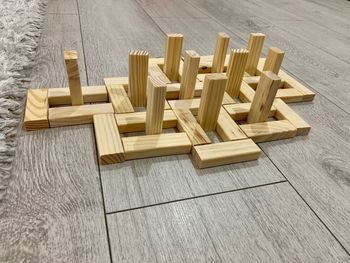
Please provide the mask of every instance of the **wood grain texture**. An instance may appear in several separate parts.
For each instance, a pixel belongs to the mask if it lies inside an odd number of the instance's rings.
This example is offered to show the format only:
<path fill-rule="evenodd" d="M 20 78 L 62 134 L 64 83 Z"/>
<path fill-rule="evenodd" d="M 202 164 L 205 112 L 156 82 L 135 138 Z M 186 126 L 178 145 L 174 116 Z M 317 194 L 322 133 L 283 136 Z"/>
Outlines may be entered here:
<path fill-rule="evenodd" d="M 81 85 L 80 78 L 80 74 L 79 70 L 78 61 L 77 51 L 73 50 L 69 50 L 71 51 L 64 51 L 64 59 L 66 66 L 68 80 L 70 92 L 71 104 L 74 105 L 80 105 L 84 104 Z"/>
<path fill-rule="evenodd" d="M 232 119 L 237 121 L 246 120 L 247 117 L 251 107 L 251 103 L 236 103 L 238 104 L 233 104 L 225 105 L 223 106 L 232 118 Z M 272 105 L 268 117 L 272 117 L 275 115 L 276 111 L 276 107 Z"/>
<path fill-rule="evenodd" d="M 27 96 L 25 108 L 25 114 L 23 122 L 24 122 L 24 126 L 26 130 L 30 131 L 49 128 L 48 115 L 48 110 L 49 106 L 48 101 L 48 89 L 29 89 L 27 92 Z"/>
<path fill-rule="evenodd" d="M 131 262 L 143 261 L 152 262 L 170 262 L 174 261 L 189 262 L 234 262 L 238 260 L 244 262 L 281 262 L 293 260 L 311 262 L 315 261 L 336 262 L 345 262 L 349 260 L 349 256 L 340 246 L 303 201 L 287 183 L 281 183 L 275 185 L 199 198 L 115 214 L 107 216 L 111 239 L 112 257 L 115 262 L 124 260 Z"/>
<path fill-rule="evenodd" d="M 245 68 L 245 71 L 249 74 L 253 76 L 255 75 L 257 66 L 260 58 L 265 38 L 265 35 L 261 33 L 250 33 L 248 43 L 247 49 L 249 52 Z"/>
<path fill-rule="evenodd" d="M 280 49 L 276 47 L 270 47 L 267 55 L 263 69 L 263 71 L 272 71 L 273 73 L 278 75 L 279 71 L 281 67 L 284 55 L 284 52 Z"/>
<path fill-rule="evenodd" d="M 165 51 L 164 60 L 164 66 L 163 70 L 167 77 L 172 81 L 178 81 L 179 79 L 179 69 L 181 57 L 183 42 L 183 35 L 174 33 L 175 34 L 167 34 Z"/>
<path fill-rule="evenodd" d="M 149 59 L 148 74 L 148 75 L 161 81 L 165 83 L 171 83 L 171 82 L 162 70 L 158 65 L 151 62 L 151 59 Z"/>
<path fill-rule="evenodd" d="M 217 122 L 216 131 L 223 141 L 227 141 L 238 140 L 248 138 L 235 122 L 224 108 L 221 108 L 220 111 Z"/>
<path fill-rule="evenodd" d="M 200 59 L 200 57 L 195 51 L 191 50 L 187 50 L 186 52 L 185 50 L 185 56 L 183 65 L 183 69 L 181 78 L 181 82 L 179 95 L 179 99 L 191 99 L 194 97 L 195 93 L 195 89 Z"/>
<path fill-rule="evenodd" d="M 227 83 L 226 90 L 229 95 L 234 98 L 238 98 L 240 93 L 240 89 L 243 78 L 248 57 L 249 53 L 249 51 L 245 49 L 233 49 L 232 51 L 231 49 L 229 64 L 227 69 L 227 73 L 226 73 L 228 78 Z"/>
<path fill-rule="evenodd" d="M 219 32 L 217 35 L 216 42 L 212 64 L 211 72 L 216 73 L 222 73 L 224 70 L 224 66 L 228 47 L 230 39 L 229 35 L 223 32 Z"/>
<path fill-rule="evenodd" d="M 120 84 L 115 84 L 111 85 L 106 86 L 108 94 L 109 102 L 112 103 L 115 113 L 127 113 L 134 112 L 134 109 L 130 100 L 125 90 L 124 85 Z"/>

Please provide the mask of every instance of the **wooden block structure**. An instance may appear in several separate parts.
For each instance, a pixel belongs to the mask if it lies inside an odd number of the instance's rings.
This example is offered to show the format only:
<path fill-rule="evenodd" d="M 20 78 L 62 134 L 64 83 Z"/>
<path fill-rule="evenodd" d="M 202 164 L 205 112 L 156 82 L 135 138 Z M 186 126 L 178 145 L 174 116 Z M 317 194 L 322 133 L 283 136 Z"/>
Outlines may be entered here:
<path fill-rule="evenodd" d="M 76 51 L 64 52 L 69 86 L 49 89 L 28 89 L 24 126 L 27 131 L 72 125 L 93 124 L 94 128 L 99 162 L 102 165 L 122 162 L 127 160 L 177 154 L 191 154 L 198 169 L 258 159 L 261 151 L 255 143 L 291 138 L 298 135 L 307 135 L 311 127 L 285 103 L 287 102 L 312 100 L 315 94 L 280 68 L 285 53 L 277 48 L 270 48 L 266 59 L 260 58 L 265 36 L 259 32 L 250 34 L 247 49 L 234 49 L 227 55 L 227 49 L 230 38 L 226 33 L 218 33 L 214 56 L 200 56 L 193 50 L 185 51 L 184 62 L 180 61 L 184 37 L 180 34 L 169 34 L 166 39 L 165 58 L 149 58 L 148 51 L 129 51 L 129 77 L 104 78 L 105 85 L 81 87 Z M 216 132 L 222 140 L 218 143 L 213 143 L 206 132 Z M 161 133 L 164 128 L 174 129 L 169 133 Z M 142 135 L 128 134 L 141 131 Z"/>

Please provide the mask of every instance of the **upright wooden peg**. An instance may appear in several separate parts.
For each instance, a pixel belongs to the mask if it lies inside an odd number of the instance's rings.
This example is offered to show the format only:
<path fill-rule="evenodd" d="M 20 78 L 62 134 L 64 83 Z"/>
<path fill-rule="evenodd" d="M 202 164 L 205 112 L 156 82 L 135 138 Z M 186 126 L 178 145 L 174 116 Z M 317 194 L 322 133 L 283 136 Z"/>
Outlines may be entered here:
<path fill-rule="evenodd" d="M 129 74 L 128 95 L 131 102 L 134 107 L 142 107 L 146 106 L 146 92 L 147 88 L 148 66 L 149 56 L 148 52 L 144 51 L 129 51 Z"/>
<path fill-rule="evenodd" d="M 226 88 L 227 93 L 233 98 L 237 98 L 239 97 L 240 89 L 242 82 L 245 70 L 245 67 L 249 53 L 249 51 L 245 49 L 234 49 L 231 51 L 229 63 L 227 71 L 227 76 L 228 78 Z"/>
<path fill-rule="evenodd" d="M 166 96 L 166 84 L 158 79 L 149 77 L 148 81 L 147 96 L 147 104 L 146 119 L 145 130 L 147 135 L 158 134 L 162 133 L 163 120 L 164 114 L 164 108 Z"/>
<path fill-rule="evenodd" d="M 254 123 L 263 122 L 267 120 L 281 80 L 277 75 L 270 71 L 264 71 L 261 73 L 261 77 L 253 100 L 251 106 L 250 110 L 247 117 L 247 123 Z"/>
<path fill-rule="evenodd" d="M 202 93 L 201 99 L 198 112 L 198 120 L 200 124 L 204 131 L 211 131 L 215 130 L 224 94 L 227 80 L 227 78 L 224 74 L 217 73 L 211 74 L 206 76 L 204 82 L 204 87 Z"/>
<path fill-rule="evenodd" d="M 274 47 L 270 47 L 264 66 L 263 71 L 271 71 L 277 75 L 278 74 L 283 60 L 284 54 L 284 52 L 278 48 Z"/>
<path fill-rule="evenodd" d="M 224 64 L 226 56 L 228 46 L 230 38 L 227 34 L 223 32 L 219 32 L 217 35 L 216 45 L 214 53 L 213 61 L 212 66 L 212 73 L 220 73 L 224 71 Z"/>
<path fill-rule="evenodd" d="M 166 49 L 165 51 L 164 66 L 163 70 L 165 74 L 166 74 L 170 81 L 177 81 L 179 78 L 179 68 L 181 57 L 182 48 L 183 42 L 183 35 L 181 34 L 168 34 L 167 36 Z"/>
<path fill-rule="evenodd" d="M 72 105 L 80 105 L 84 104 L 80 79 L 79 68 L 77 60 L 77 53 L 74 49 L 70 51 L 64 51 L 64 59 L 65 61 L 68 78 L 70 93 L 71 101 Z"/>
<path fill-rule="evenodd" d="M 249 74 L 253 76 L 256 75 L 256 71 L 257 67 L 260 57 L 264 42 L 265 38 L 265 35 L 261 33 L 251 33 L 249 37 L 248 45 L 247 49 L 249 50 L 249 53 L 246 65 L 245 67 L 245 71 Z"/>
<path fill-rule="evenodd" d="M 194 96 L 196 82 L 200 59 L 200 57 L 195 51 L 191 50 L 185 52 L 185 58 L 184 62 L 182 75 L 180 89 L 179 98 L 182 99 L 192 99 Z"/>

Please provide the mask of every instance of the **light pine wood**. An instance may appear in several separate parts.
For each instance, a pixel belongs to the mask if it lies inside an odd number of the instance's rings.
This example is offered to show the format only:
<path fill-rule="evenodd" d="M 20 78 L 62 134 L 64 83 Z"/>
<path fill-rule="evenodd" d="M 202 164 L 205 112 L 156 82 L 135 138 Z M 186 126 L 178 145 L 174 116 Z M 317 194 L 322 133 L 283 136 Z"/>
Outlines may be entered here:
<path fill-rule="evenodd" d="M 186 109 L 179 109 L 175 108 L 177 109 L 173 109 L 178 121 L 177 122 L 177 128 L 182 132 L 186 132 L 186 133 L 190 140 L 193 146 L 194 145 L 198 145 L 211 143 L 211 141 L 205 132 L 199 124 L 196 119 L 192 114 L 190 110 Z"/>
<path fill-rule="evenodd" d="M 198 115 L 198 111 L 201 99 L 199 98 L 193 98 L 195 99 L 179 100 L 171 100 L 170 99 L 169 104 L 172 109 L 179 109 L 190 110 L 190 111 L 194 116 Z"/>
<path fill-rule="evenodd" d="M 124 85 L 124 86 L 127 92 L 127 86 L 129 82 L 129 77 L 111 77 L 109 78 L 104 78 L 103 81 L 104 79 L 104 84 L 107 86 L 113 85 L 117 85 L 119 84 Z"/>
<path fill-rule="evenodd" d="M 239 126 L 247 136 L 252 139 L 256 142 L 263 142 L 284 139 L 291 138 L 297 135 L 297 128 L 292 125 L 289 121 L 285 120 L 279 120 L 281 121 L 259 122 L 261 123 L 245 124 Z"/>
<path fill-rule="evenodd" d="M 28 89 L 27 94 L 24 122 L 24 126 L 26 130 L 30 131 L 49 128 L 48 113 L 49 104 L 48 103 L 48 89 Z"/>
<path fill-rule="evenodd" d="M 159 66 L 159 65 L 154 62 L 154 58 L 152 62 L 151 63 L 151 59 L 149 59 L 148 74 L 148 75 L 154 77 L 152 78 L 158 79 L 163 82 L 167 84 L 171 82 L 160 67 Z"/>
<path fill-rule="evenodd" d="M 64 51 L 64 58 L 66 66 L 70 92 L 71 102 L 72 105 L 80 105 L 84 104 L 83 96 L 82 91 L 80 79 L 80 75 L 78 63 L 77 51 L 73 50 L 69 51 Z"/>
<path fill-rule="evenodd" d="M 211 72 L 216 73 L 222 73 L 224 70 L 224 65 L 226 57 L 228 47 L 230 39 L 229 35 L 223 32 L 219 32 L 217 35 L 216 44 L 213 58 L 212 63 L 212 67 Z"/>
<path fill-rule="evenodd" d="M 114 115 L 115 114 L 98 114 L 93 116 L 93 121 L 95 133 L 95 138 L 97 146 L 98 152 L 99 161 L 101 165 L 105 165 L 110 164 L 123 162 L 125 159 L 123 146 Z"/>
<path fill-rule="evenodd" d="M 246 64 L 245 69 L 246 72 L 251 75 L 254 76 L 256 73 L 257 66 L 260 58 L 265 38 L 265 34 L 259 33 L 251 33 L 249 37 L 247 50 L 248 48 L 249 52 L 249 53 Z"/>
<path fill-rule="evenodd" d="M 181 78 L 181 82 L 179 95 L 179 99 L 191 99 L 194 97 L 196 81 L 197 81 L 197 76 L 200 58 L 200 57 L 195 51 L 191 50 L 187 50 L 186 52 L 185 50 L 185 56 L 183 65 L 183 69 Z"/>
<path fill-rule="evenodd" d="M 121 84 L 112 84 L 114 85 L 109 85 L 108 84 L 107 89 L 109 100 L 109 102 L 112 103 L 114 110 L 115 113 L 127 113 L 134 112 L 134 109 L 130 100 L 127 94 L 123 85 Z"/>
<path fill-rule="evenodd" d="M 195 146 L 193 147 L 192 154 L 195 162 L 198 168 L 206 168 L 221 165 L 225 165 L 240 162 L 250 161 L 258 159 L 260 155 L 261 151 L 259 147 L 250 139 L 243 139 L 243 140 L 223 142 L 219 143 L 203 145 Z"/>
<path fill-rule="evenodd" d="M 235 122 L 224 108 L 221 108 L 220 111 L 217 122 L 216 131 L 222 140 L 223 141 L 230 141 L 243 139 L 248 138 Z"/>
<path fill-rule="evenodd" d="M 180 95 L 180 89 L 181 83 L 170 83 L 172 84 L 167 84 L 167 99 L 179 99 Z M 202 92 L 203 86 L 203 82 L 197 81 L 196 82 L 194 90 L 194 97 L 200 97 Z"/>
<path fill-rule="evenodd" d="M 164 66 L 163 70 L 167 77 L 172 81 L 178 81 L 179 77 L 179 68 L 183 43 L 183 35 L 181 34 L 167 34 L 167 35 L 164 60 Z"/>
<path fill-rule="evenodd" d="M 297 130 L 297 135 L 307 135 L 309 132 L 311 128 L 309 124 L 304 121 L 299 115 L 284 102 L 280 99 L 276 99 L 273 104 L 276 108 L 276 113 L 275 115 L 276 119 L 281 120 L 285 119 L 289 121 Z"/>
<path fill-rule="evenodd" d="M 240 89 L 244 74 L 245 70 L 245 66 L 247 62 L 248 54 L 249 56 L 249 51 L 245 49 L 233 49 L 230 54 L 230 58 L 228 68 L 226 73 L 228 78 L 227 83 L 226 90 L 229 95 L 233 98 L 238 98 L 240 93 Z"/>
<path fill-rule="evenodd" d="M 262 74 L 253 100 L 251 106 L 250 110 L 248 114 L 247 121 L 249 123 L 253 123 L 262 122 L 266 121 L 268 117 L 280 83 L 280 78 L 275 74 L 270 71 L 260 73 Z"/>
<path fill-rule="evenodd" d="M 108 100 L 107 91 L 105 86 L 83 86 L 82 88 L 82 92 L 84 103 L 86 103 L 107 102 Z M 68 105 L 71 104 L 70 90 L 68 88 L 62 87 L 64 88 L 52 88 L 48 89 L 48 97 L 49 105 L 52 106 Z"/>
<path fill-rule="evenodd" d="M 147 135 L 159 134 L 162 133 L 163 120 L 166 95 L 166 84 L 160 80 L 155 78 L 149 77 L 148 81 L 147 94 L 147 100 L 146 119 L 145 130 Z"/>
<path fill-rule="evenodd" d="M 146 116 L 146 112 L 136 112 L 132 113 L 116 114 L 115 116 L 119 130 L 120 133 L 124 133 L 135 132 L 145 131 Z M 177 126 L 177 120 L 176 116 L 172 110 L 164 110 L 163 123 L 162 127 L 163 129 L 172 128 L 176 128 Z"/>
<path fill-rule="evenodd" d="M 282 99 L 283 101 L 287 103 L 294 102 L 300 102 L 304 101 L 304 96 L 297 90 L 293 88 L 281 88 L 279 89 L 278 89 L 276 94 L 276 98 Z"/>
<path fill-rule="evenodd" d="M 134 107 L 142 107 L 146 106 L 146 100 L 147 102 L 146 94 L 147 86 L 148 66 L 149 54 L 147 51 L 135 50 L 129 52 L 129 68 L 128 75 L 129 73 L 128 94 L 131 102 Z"/>
<path fill-rule="evenodd" d="M 52 108 L 49 109 L 49 117 L 50 127 L 58 127 L 74 125 L 93 123 L 93 115 L 98 114 L 103 114 L 114 113 L 113 107 L 111 103 L 105 103 L 101 104 L 90 104 L 75 106 Z"/>
<path fill-rule="evenodd" d="M 241 101 L 246 103 L 248 102 L 252 102 L 254 98 L 255 94 L 255 93 L 254 89 L 249 86 L 248 84 L 243 81 L 242 81 L 240 89 L 239 98 Z"/>
<path fill-rule="evenodd" d="M 229 114 L 233 120 L 238 121 L 246 120 L 251 107 L 251 103 L 238 103 L 236 104 L 222 105 Z M 275 115 L 276 111 L 276 107 L 273 105 L 272 104 L 268 117 L 272 117 Z"/>
<path fill-rule="evenodd" d="M 284 52 L 280 49 L 276 47 L 270 47 L 266 59 L 263 69 L 263 71 L 271 71 L 276 74 L 278 74 L 281 67 L 284 55 Z"/>
<path fill-rule="evenodd" d="M 204 131 L 214 131 L 216 127 L 218 118 L 222 103 L 227 81 L 227 77 L 224 74 L 218 73 L 215 74 L 207 75 L 204 82 L 204 86 L 200 102 L 198 113 L 198 120 L 200 124 Z"/>
<path fill-rule="evenodd" d="M 126 160 L 145 158 L 170 155 L 183 154 L 190 153 L 191 149 L 191 143 L 189 139 L 185 133 L 166 133 L 162 134 L 152 135 L 139 136 L 127 137 L 123 137 L 122 140 L 124 147 Z"/>

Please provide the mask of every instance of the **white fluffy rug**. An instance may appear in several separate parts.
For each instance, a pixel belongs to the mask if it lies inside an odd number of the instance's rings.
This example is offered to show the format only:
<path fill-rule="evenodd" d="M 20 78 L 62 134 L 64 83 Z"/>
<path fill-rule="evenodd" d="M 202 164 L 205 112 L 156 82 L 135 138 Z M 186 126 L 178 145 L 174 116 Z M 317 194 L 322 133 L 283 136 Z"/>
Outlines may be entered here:
<path fill-rule="evenodd" d="M 21 117 L 23 100 L 26 93 L 26 84 L 30 81 L 27 77 L 35 57 L 36 49 L 41 30 L 42 19 L 45 9 L 46 0 L 0 0 L 0 200 L 2 199 L 9 181 L 11 166 L 15 151 L 16 133 L 17 127 Z"/>

